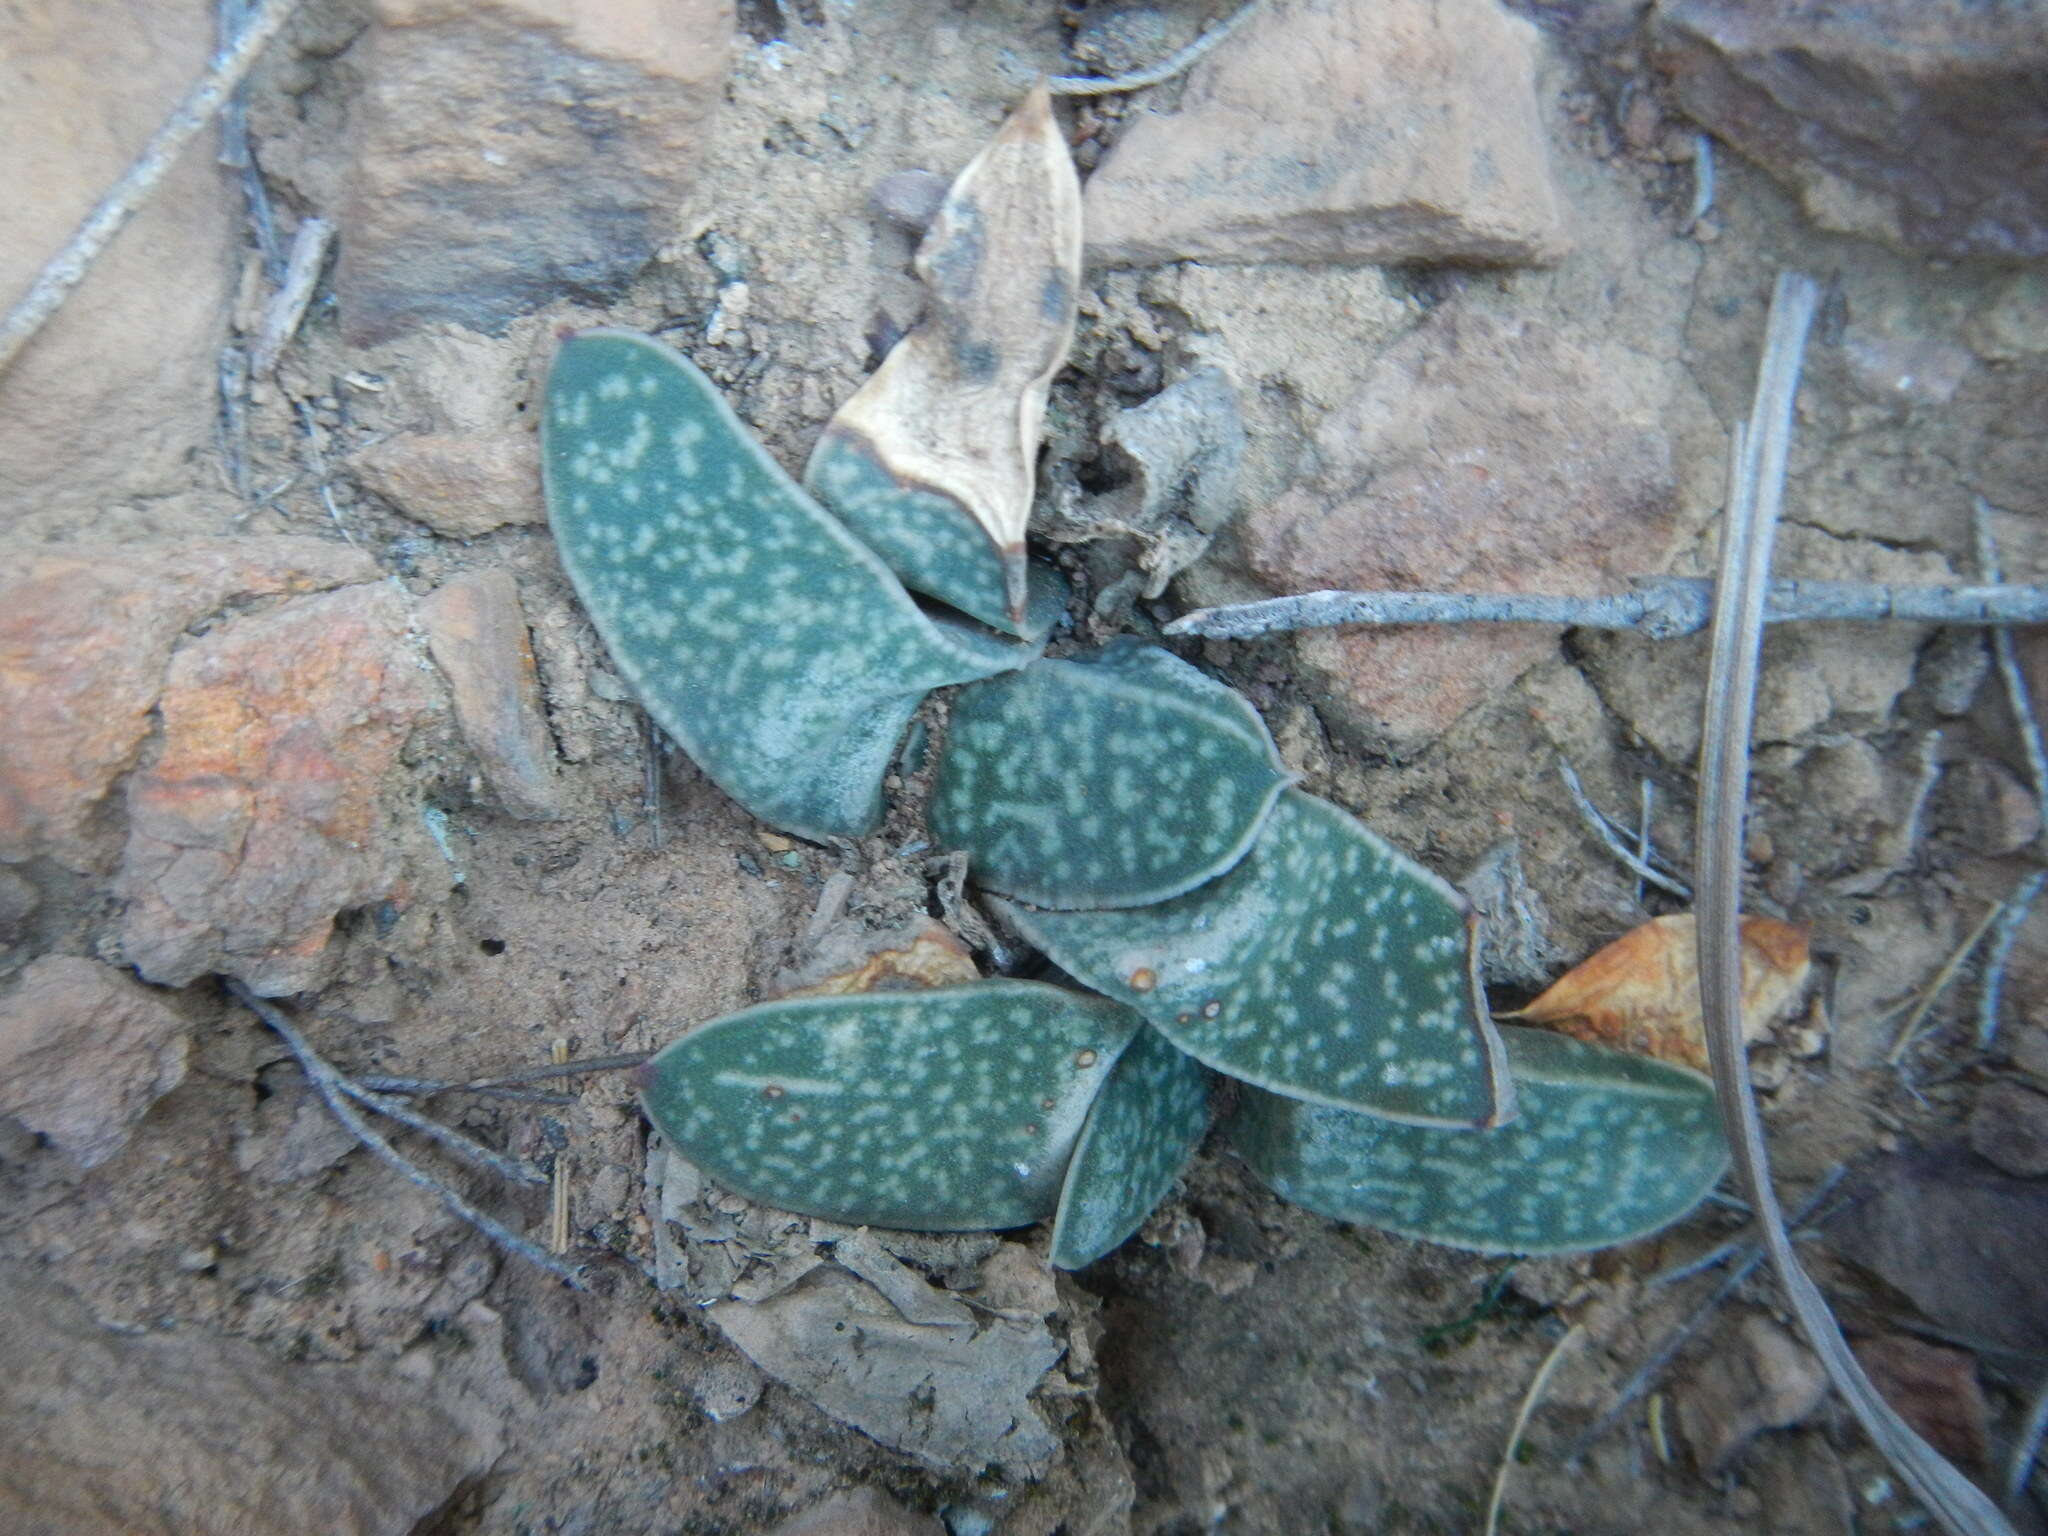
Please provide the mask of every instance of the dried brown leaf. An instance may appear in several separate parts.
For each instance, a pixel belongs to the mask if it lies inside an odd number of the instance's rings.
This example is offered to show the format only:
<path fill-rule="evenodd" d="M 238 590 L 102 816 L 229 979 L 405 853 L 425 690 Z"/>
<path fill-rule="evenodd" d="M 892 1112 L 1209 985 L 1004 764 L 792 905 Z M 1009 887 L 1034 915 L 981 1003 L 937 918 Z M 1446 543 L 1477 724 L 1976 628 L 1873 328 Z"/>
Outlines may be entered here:
<path fill-rule="evenodd" d="M 1081 263 L 1081 199 L 1077 174 L 1041 83 L 956 179 L 917 252 L 916 267 L 928 293 L 928 313 L 834 417 L 825 432 L 863 444 L 899 484 L 948 498 L 986 535 L 1003 568 L 1012 621 L 1021 620 L 1025 595 L 1025 531 L 1034 496 L 1035 464 L 1050 381 L 1068 354 L 1073 335 Z"/>
<path fill-rule="evenodd" d="M 1688 913 L 1656 918 L 1621 936 L 1567 973 L 1520 1012 L 1502 1015 L 1558 1030 L 1577 1039 L 1708 1071 L 1698 977 L 1698 950 L 1694 916 Z M 1804 988 L 1810 965 L 1807 935 L 1803 929 L 1768 917 L 1750 916 L 1742 918 L 1742 1002 L 1745 1039 L 1759 1039 Z"/>

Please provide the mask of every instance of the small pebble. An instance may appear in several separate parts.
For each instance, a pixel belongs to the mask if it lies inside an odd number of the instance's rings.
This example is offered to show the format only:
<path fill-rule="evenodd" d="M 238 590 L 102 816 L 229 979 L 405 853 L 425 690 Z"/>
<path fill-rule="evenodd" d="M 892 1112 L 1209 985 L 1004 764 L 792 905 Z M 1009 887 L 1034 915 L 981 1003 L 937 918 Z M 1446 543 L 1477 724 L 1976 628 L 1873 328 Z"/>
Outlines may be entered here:
<path fill-rule="evenodd" d="M 928 228 L 943 202 L 949 188 L 947 179 L 929 171 L 913 169 L 892 173 L 876 183 L 870 194 L 870 207 L 877 216 L 912 233 L 921 234 Z"/>

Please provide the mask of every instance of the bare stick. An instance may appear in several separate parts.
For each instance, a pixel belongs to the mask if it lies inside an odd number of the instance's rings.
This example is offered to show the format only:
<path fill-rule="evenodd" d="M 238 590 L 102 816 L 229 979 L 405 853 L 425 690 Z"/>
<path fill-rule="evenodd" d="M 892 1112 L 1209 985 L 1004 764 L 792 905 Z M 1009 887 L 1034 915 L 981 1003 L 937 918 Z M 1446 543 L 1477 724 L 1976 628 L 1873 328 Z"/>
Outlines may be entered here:
<path fill-rule="evenodd" d="M 1917 1037 L 1925 1017 L 2006 909 L 2005 903 L 1994 903 L 1939 968 L 1914 1003 L 1885 1058 L 1887 1064 L 1898 1065 Z"/>
<path fill-rule="evenodd" d="M 303 1072 L 337 1120 L 368 1150 L 414 1184 L 434 1194 L 452 1212 L 511 1253 L 531 1261 L 577 1290 L 585 1289 L 575 1269 L 479 1209 L 409 1161 L 363 1119 L 350 1102 L 343 1077 L 312 1048 L 282 1011 L 254 995 L 240 981 L 230 978 L 224 982 L 229 993 L 279 1035 L 298 1060 Z"/>
<path fill-rule="evenodd" d="M 1636 856 L 1646 868 L 1649 864 L 1652 848 L 1652 826 L 1654 807 L 1654 785 L 1647 775 L 1640 780 Z M 1632 898 L 1640 905 L 1644 893 L 1645 877 L 1638 873 Z"/>
<path fill-rule="evenodd" d="M 1819 303 L 1812 280 L 1785 272 L 1775 286 L 1749 430 L 1742 438 L 1723 527 L 1701 757 L 1696 867 L 1701 1000 L 1717 1093 L 1740 1184 L 1756 1212 L 1772 1260 L 1802 1330 L 1876 1446 L 1926 1507 L 1956 1536 L 2012 1536 L 2012 1528 L 1990 1500 L 1916 1434 L 1876 1391 L 1848 1346 L 1826 1301 L 1797 1258 L 1770 1177 L 1769 1161 L 1743 1048 L 1739 915 L 1743 838 L 1757 679 L 1773 537 L 1780 511 L 1790 442 L 1792 409 L 1806 336 Z"/>
<path fill-rule="evenodd" d="M 1560 758 L 1559 769 L 1566 786 L 1584 821 L 1611 853 L 1640 878 L 1683 900 L 1691 900 L 1691 891 L 1684 883 L 1664 874 L 1628 848 L 1607 819 L 1588 798 L 1576 773 L 1568 761 Z"/>
<path fill-rule="evenodd" d="M 1514 1463 L 1517 1450 L 1535 1408 L 1556 1369 L 1568 1351 L 1584 1333 L 1584 1325 L 1575 1323 L 1567 1330 L 1543 1361 L 1524 1396 L 1510 1432 L 1494 1482 L 1483 1527 L 1484 1536 L 1496 1536 L 1509 1472 Z"/>
<path fill-rule="evenodd" d="M 1692 231 L 1711 210 L 1715 200 L 1715 166 L 1711 139 L 1705 132 L 1694 135 L 1693 150 L 1694 198 L 1689 215 L 1683 228 L 1685 233 Z"/>
<path fill-rule="evenodd" d="M 327 462 L 319 443 L 318 428 L 310 402 L 301 399 L 292 401 L 306 442 L 307 454 L 316 478 L 316 489 L 333 523 L 350 545 L 357 546 L 357 540 L 343 520 L 338 506 L 334 499 Z"/>
<path fill-rule="evenodd" d="M 275 283 L 282 282 L 286 260 L 278 245 L 274 216 L 267 190 L 249 140 L 246 117 L 248 90 L 246 81 L 236 87 L 220 111 L 220 164 L 238 171 L 265 274 Z M 217 49 L 226 50 L 240 33 L 252 8 L 253 0 L 216 0 L 215 10 Z"/>
<path fill-rule="evenodd" d="M 334 233 L 334 227 L 323 219 L 308 217 L 300 223 L 292 244 L 283 282 L 265 309 L 259 338 L 251 353 L 250 370 L 256 377 L 266 377 L 274 372 L 285 346 L 296 332 L 313 297 Z"/>
<path fill-rule="evenodd" d="M 589 1074 L 633 1069 L 644 1064 L 654 1053 L 650 1051 L 639 1051 L 520 1069 L 468 1080 L 447 1080 L 370 1076 L 361 1079 L 362 1085 L 378 1092 L 406 1094 L 417 1097 L 429 1097 L 449 1092 L 487 1092 L 539 1082 L 563 1079 Z"/>
<path fill-rule="evenodd" d="M 2009 630 L 1999 629 L 1992 634 L 1993 654 L 2024 751 L 2036 799 L 2037 816 L 2048 826 L 2048 748 L 2019 664 L 2015 643 Z M 2022 879 L 2005 907 L 1987 964 L 1979 1006 L 1977 1045 L 1988 1050 L 1998 1030 L 2004 971 L 2020 929 L 2044 886 L 2044 876 L 2039 871 Z M 1980 580 L 2000 580 L 2000 560 L 1991 526 L 1992 507 L 1981 495 L 1975 498 L 1973 524 Z"/>
<path fill-rule="evenodd" d="M 297 9 L 302 0 L 265 0 L 231 47 L 219 56 L 148 142 L 139 156 L 0 323 L 0 374 L 4 372 L 27 343 L 63 303 L 128 219 L 143 207 L 186 145 L 213 117 L 253 67 L 261 53 Z"/>
<path fill-rule="evenodd" d="M 1161 83 L 1185 71 L 1240 27 L 1262 4 L 1264 0 L 1247 0 L 1234 14 L 1200 34 L 1193 42 L 1156 64 L 1131 73 L 1110 77 L 1065 76 L 1048 78 L 1046 85 L 1054 96 L 1087 97 L 1130 92 Z"/>
<path fill-rule="evenodd" d="M 2005 971 L 2020 931 L 2048 880 L 2048 871 L 2034 871 L 2023 877 L 1999 911 L 1988 952 L 1980 995 L 1976 1035 L 1976 1044 L 1980 1050 L 1989 1050 L 1998 1031 Z"/>
<path fill-rule="evenodd" d="M 565 1149 L 556 1152 L 552 1175 L 550 1229 L 550 1249 L 558 1255 L 568 1252 L 570 1244 L 571 1220 L 568 1156 Z M 566 1064 L 569 1059 L 569 1040 L 558 1036 L 551 1044 L 551 1060 L 556 1065 Z"/>
<path fill-rule="evenodd" d="M 2008 1503 L 2016 1503 L 2025 1490 L 2033 1468 L 2041 1453 L 2044 1435 L 2048 1435 L 2048 1378 L 2044 1380 L 2033 1400 L 2026 1418 L 2015 1443 L 2005 1482 L 2005 1497 Z"/>
<path fill-rule="evenodd" d="M 338 1073 L 335 1086 L 357 1102 L 420 1133 L 458 1158 L 518 1183 L 543 1186 L 547 1180 L 530 1166 L 479 1142 L 450 1127 L 421 1114 L 399 1099 L 381 1095 Z"/>
<path fill-rule="evenodd" d="M 663 739 L 660 729 L 651 715 L 643 714 L 643 773 L 643 802 L 650 828 L 650 844 L 653 851 L 660 852 L 665 843 L 662 809 L 662 761 Z"/>
<path fill-rule="evenodd" d="M 221 404 L 221 443 L 230 487 L 238 499 L 247 500 L 250 489 L 247 456 L 247 415 L 246 398 L 249 379 L 247 357 L 240 345 L 230 344 L 222 347 L 218 359 L 218 382 Z"/>
<path fill-rule="evenodd" d="M 2037 811 L 2048 818 L 2048 745 L 2044 745 L 2042 729 L 2033 711 L 2011 633 L 2000 628 L 1992 634 L 1993 651 L 2024 750 L 2037 803 Z M 1996 583 L 2000 578 L 2000 563 L 1990 525 L 1992 508 L 1982 496 L 1975 498 L 1974 525 L 1977 560 L 1983 580 Z"/>
<path fill-rule="evenodd" d="M 1351 624 L 1378 625 L 1525 623 L 1639 633 L 1653 639 L 1676 638 L 1705 630 L 1712 606 L 1713 583 L 1703 578 L 1639 577 L 1630 592 L 1589 597 L 1516 593 L 1443 593 L 1326 591 L 1198 610 L 1167 623 L 1165 634 L 1237 639 L 1271 633 Z M 1764 622 L 1911 622 L 1978 627 L 2048 622 L 2048 585 L 1902 586 L 1782 578 L 1769 584 Z"/>

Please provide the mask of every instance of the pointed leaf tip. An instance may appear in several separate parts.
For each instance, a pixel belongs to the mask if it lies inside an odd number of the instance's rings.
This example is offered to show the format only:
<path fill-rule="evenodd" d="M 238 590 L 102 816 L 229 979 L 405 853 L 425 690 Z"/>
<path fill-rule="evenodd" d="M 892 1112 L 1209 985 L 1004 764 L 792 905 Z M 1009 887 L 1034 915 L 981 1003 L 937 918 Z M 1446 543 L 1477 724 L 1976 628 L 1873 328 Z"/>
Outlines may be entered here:
<path fill-rule="evenodd" d="M 1215 1070 L 1280 1094 L 1422 1124 L 1465 1127 L 1497 1123 L 1512 1115 L 1514 1100 L 1499 1041 L 1477 989 L 1469 915 L 1459 894 L 1334 806 L 1292 788 L 1281 795 L 1250 853 L 1231 872 L 1172 901 L 1118 911 L 1056 912 L 997 902 L 1021 933 L 1076 979 L 1138 1010 L 1167 1038 Z"/>
<path fill-rule="evenodd" d="M 1086 1267 L 1120 1245 L 1135 1232 L 1169 1191 L 1208 1128 L 1210 1072 L 1148 1027 L 1121 1057 L 1089 1114 L 1065 1177 L 1052 1236 L 1051 1259 L 1056 1266 L 1070 1270 Z"/>
<path fill-rule="evenodd" d="M 1027 610 L 1022 599 L 1025 535 L 1035 489 L 1035 465 L 1050 382 L 1070 350 L 1077 310 L 1082 252 L 1081 192 L 1072 160 L 1042 89 L 1034 90 L 956 178 L 917 252 L 916 268 L 929 297 L 929 315 L 896 345 L 873 376 L 834 414 L 805 473 L 805 483 L 912 586 L 999 628 L 1017 630 Z"/>
<path fill-rule="evenodd" d="M 1284 1198 L 1324 1216 L 1382 1228 L 1405 1236 L 1478 1251 L 1538 1255 L 1606 1247 L 1653 1233 L 1690 1212 L 1721 1178 L 1729 1161 L 1710 1082 L 1688 1070 L 1530 1028 L 1501 1029 L 1522 1109 L 1514 1124 L 1489 1131 L 1449 1131 L 1402 1124 L 1248 1089 L 1241 1097 L 1228 1134 L 1247 1163 Z"/>

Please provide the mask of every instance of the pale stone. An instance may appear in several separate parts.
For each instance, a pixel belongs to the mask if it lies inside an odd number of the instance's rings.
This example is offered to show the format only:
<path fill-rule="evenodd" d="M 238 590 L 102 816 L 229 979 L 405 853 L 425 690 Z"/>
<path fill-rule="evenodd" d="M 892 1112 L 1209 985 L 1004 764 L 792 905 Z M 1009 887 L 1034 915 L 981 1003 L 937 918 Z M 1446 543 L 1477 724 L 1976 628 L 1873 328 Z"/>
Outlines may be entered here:
<path fill-rule="evenodd" d="M 108 1159 L 126 1143 L 133 1126 L 159 1098 L 183 1081 L 191 1047 L 185 1020 L 156 995 L 119 971 L 91 959 L 48 955 L 29 964 L 12 991 L 0 998 L 0 1111 L 41 1134 L 80 1165 L 90 1167 Z"/>
<path fill-rule="evenodd" d="M 239 200 L 227 175 L 214 161 L 215 137 L 204 132 L 178 159 L 152 199 L 121 231 L 64 305 L 0 377 L 0 528 L 31 511 L 95 510 L 107 501 L 180 489 L 192 478 L 191 452 L 210 443 L 218 412 L 216 360 L 235 276 Z M 140 0 L 59 0 L 7 8 L 0 58 L 0 145 L 6 145 L 7 213 L 0 225 L 0 310 L 13 305 L 139 152 L 205 65 L 214 45 L 211 8 Z"/>
<path fill-rule="evenodd" d="M 1276 0 L 1192 70 L 1177 114 L 1138 116 L 1089 185 L 1085 212 L 1090 259 L 1111 264 L 1201 261 L 1549 263 L 1565 247 L 1533 85 L 1537 43 L 1535 29 L 1490 0 Z"/>

